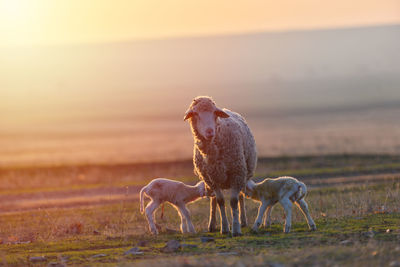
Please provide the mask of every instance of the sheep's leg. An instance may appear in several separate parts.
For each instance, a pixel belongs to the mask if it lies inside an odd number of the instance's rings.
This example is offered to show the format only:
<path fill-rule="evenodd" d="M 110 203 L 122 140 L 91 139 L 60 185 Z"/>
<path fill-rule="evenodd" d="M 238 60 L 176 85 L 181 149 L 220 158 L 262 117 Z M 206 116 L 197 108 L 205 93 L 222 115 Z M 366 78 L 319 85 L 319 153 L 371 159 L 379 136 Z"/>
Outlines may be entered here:
<path fill-rule="evenodd" d="M 271 226 L 271 214 L 273 206 L 274 205 L 268 205 L 266 211 L 266 213 L 264 221 L 264 227 L 268 228 L 269 227 Z"/>
<path fill-rule="evenodd" d="M 311 217 L 309 211 L 308 206 L 304 199 L 302 199 L 300 200 L 295 202 L 295 203 L 301 210 L 306 219 L 310 229 L 311 230 L 313 231 L 317 229 L 315 223 Z"/>
<path fill-rule="evenodd" d="M 185 204 L 181 204 L 178 206 L 183 220 L 185 220 L 185 225 L 187 228 L 187 232 L 194 233 L 195 233 L 195 229 L 191 221 L 190 217 L 190 213 L 188 209 L 186 208 Z"/>
<path fill-rule="evenodd" d="M 159 207 L 160 203 L 156 201 L 152 200 L 146 207 L 145 212 L 146 216 L 149 226 L 150 231 L 154 234 L 158 234 L 158 231 L 154 222 L 154 214 L 155 210 Z"/>
<path fill-rule="evenodd" d="M 216 197 L 211 197 L 210 200 L 210 215 L 208 229 L 209 232 L 215 232 L 216 228 L 216 206 L 217 202 Z"/>
<path fill-rule="evenodd" d="M 270 201 L 268 200 L 262 200 L 262 202 L 260 206 L 259 205 L 258 214 L 256 220 L 252 228 L 252 230 L 257 232 L 260 225 L 261 225 L 263 216 L 266 210 L 270 203 Z"/>
<path fill-rule="evenodd" d="M 217 202 L 219 207 L 221 222 L 221 233 L 223 234 L 227 234 L 229 231 L 229 225 L 226 214 L 225 207 L 225 203 L 223 195 L 220 189 L 215 189 L 216 199 Z"/>
<path fill-rule="evenodd" d="M 239 207 L 240 219 L 241 227 L 246 227 L 247 225 L 247 219 L 245 206 L 244 195 L 245 194 L 241 193 L 239 195 Z"/>
<path fill-rule="evenodd" d="M 237 236 L 241 235 L 241 226 L 239 220 L 238 200 L 238 197 L 241 191 L 233 188 L 231 190 L 230 205 L 231 205 L 232 223 L 232 234 L 233 236 Z"/>
<path fill-rule="evenodd" d="M 285 197 L 279 201 L 283 207 L 285 211 L 286 220 L 285 221 L 284 231 L 285 233 L 289 233 L 291 228 L 292 212 L 292 203 L 289 198 Z"/>

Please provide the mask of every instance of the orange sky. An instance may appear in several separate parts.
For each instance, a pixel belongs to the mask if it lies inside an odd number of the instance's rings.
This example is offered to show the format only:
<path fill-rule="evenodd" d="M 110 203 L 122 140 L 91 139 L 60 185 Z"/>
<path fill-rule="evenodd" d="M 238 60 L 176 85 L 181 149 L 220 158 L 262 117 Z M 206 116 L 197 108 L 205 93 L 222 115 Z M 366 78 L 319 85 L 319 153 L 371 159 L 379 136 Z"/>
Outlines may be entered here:
<path fill-rule="evenodd" d="M 340 0 L 332 1 L 310 0 L 205 0 L 200 1 L 190 0 L 130 0 L 126 1 L 118 0 L 16 0 L 0 0 L 0 45 L 64 44 L 90 42 L 104 42 L 148 38 L 163 38 L 167 37 L 235 33 L 240 33 L 252 31 L 274 31 L 300 29 L 325 28 L 400 23 L 400 0 Z"/>

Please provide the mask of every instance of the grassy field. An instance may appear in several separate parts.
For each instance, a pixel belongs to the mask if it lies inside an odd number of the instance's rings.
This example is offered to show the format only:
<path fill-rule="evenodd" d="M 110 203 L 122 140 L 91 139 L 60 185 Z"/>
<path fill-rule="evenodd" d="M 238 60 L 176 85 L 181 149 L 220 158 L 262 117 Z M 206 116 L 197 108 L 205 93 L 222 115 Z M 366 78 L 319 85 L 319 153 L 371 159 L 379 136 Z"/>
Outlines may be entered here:
<path fill-rule="evenodd" d="M 175 210 L 170 205 L 165 205 L 165 217 L 162 221 L 157 212 L 157 220 L 161 228 L 161 233 L 158 237 L 150 236 L 144 216 L 140 214 L 137 193 L 141 186 L 151 179 L 161 176 L 191 182 L 195 181 L 190 161 L 111 165 L 47 166 L 30 166 L 0 169 L 0 198 L 3 204 L 0 210 L 0 262 L 5 265 L 47 265 L 55 262 L 66 265 L 145 266 L 189 266 L 193 265 L 208 266 L 304 266 L 308 265 L 349 266 L 399 266 L 400 255 L 400 157 L 384 155 L 338 155 L 319 157 L 300 157 L 260 158 L 256 177 L 287 175 L 297 176 L 309 185 L 310 191 L 306 199 L 319 230 L 310 233 L 302 215 L 294 206 L 292 233 L 288 234 L 282 232 L 284 216 L 282 208 L 277 204 L 272 213 L 272 227 L 255 234 L 247 227 L 243 229 L 244 236 L 235 238 L 217 233 L 207 233 L 208 209 L 208 199 L 203 199 L 189 205 L 193 222 L 198 233 L 194 235 L 182 235 L 178 233 L 179 219 Z M 249 225 L 253 224 L 257 211 L 257 205 L 250 200 L 246 200 Z M 162 249 L 169 240 L 179 240 L 181 247 L 173 251 Z M 140 255 L 125 255 L 126 251 L 134 247 L 140 248 Z M 211 242 L 202 242 L 201 237 L 213 237 Z M 44 256 L 35 260 L 30 257 Z"/>

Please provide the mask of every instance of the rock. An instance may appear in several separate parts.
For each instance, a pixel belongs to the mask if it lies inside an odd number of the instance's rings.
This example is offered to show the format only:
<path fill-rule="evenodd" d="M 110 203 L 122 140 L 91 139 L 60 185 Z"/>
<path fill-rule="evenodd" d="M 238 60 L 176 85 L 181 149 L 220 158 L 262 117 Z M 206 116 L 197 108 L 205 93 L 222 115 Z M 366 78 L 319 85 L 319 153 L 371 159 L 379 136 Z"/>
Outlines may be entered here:
<path fill-rule="evenodd" d="M 125 252 L 124 251 L 124 255 L 142 255 L 143 253 L 138 247 L 134 247 L 129 250 Z"/>
<path fill-rule="evenodd" d="M 221 252 L 216 255 L 226 256 L 233 255 L 238 255 L 238 253 L 236 252 Z"/>
<path fill-rule="evenodd" d="M 141 240 L 139 241 L 138 241 L 137 245 L 138 247 L 142 247 L 147 246 L 147 241 Z"/>
<path fill-rule="evenodd" d="M 374 237 L 375 233 L 374 231 L 370 230 L 366 232 L 361 233 L 363 234 L 360 234 L 364 237 L 370 238 Z"/>
<path fill-rule="evenodd" d="M 353 241 L 351 240 L 344 240 L 339 243 L 341 245 L 352 245 L 353 243 Z"/>
<path fill-rule="evenodd" d="M 391 261 L 389 264 L 390 267 L 400 267 L 400 262 L 398 261 Z"/>
<path fill-rule="evenodd" d="M 103 257 L 107 256 L 107 254 L 95 254 L 97 255 L 93 255 L 92 258 L 96 258 Z"/>
<path fill-rule="evenodd" d="M 184 248 L 197 248 L 198 246 L 194 244 L 181 244 L 181 247 Z"/>
<path fill-rule="evenodd" d="M 61 263 L 55 262 L 51 262 L 46 266 L 51 267 L 65 267 L 67 266 Z"/>
<path fill-rule="evenodd" d="M 166 233 L 173 234 L 179 233 L 181 232 L 174 229 L 168 228 L 166 227 L 165 229 Z"/>
<path fill-rule="evenodd" d="M 213 237 L 203 236 L 205 237 L 200 237 L 201 242 L 205 243 L 208 242 L 214 242 L 215 240 L 215 238 Z"/>
<path fill-rule="evenodd" d="M 169 240 L 166 244 L 164 248 L 162 248 L 162 251 L 165 252 L 174 252 L 178 250 L 181 246 L 180 242 L 177 240 Z"/>
<path fill-rule="evenodd" d="M 42 256 L 38 256 L 36 257 L 30 257 L 29 260 L 34 263 L 39 262 L 43 262 L 47 260 L 46 257 Z"/>
<path fill-rule="evenodd" d="M 284 267 L 286 266 L 280 263 L 269 263 L 269 267 Z"/>
<path fill-rule="evenodd" d="M 11 244 L 28 244 L 32 242 L 30 241 L 16 241 L 14 242 L 9 243 Z"/>

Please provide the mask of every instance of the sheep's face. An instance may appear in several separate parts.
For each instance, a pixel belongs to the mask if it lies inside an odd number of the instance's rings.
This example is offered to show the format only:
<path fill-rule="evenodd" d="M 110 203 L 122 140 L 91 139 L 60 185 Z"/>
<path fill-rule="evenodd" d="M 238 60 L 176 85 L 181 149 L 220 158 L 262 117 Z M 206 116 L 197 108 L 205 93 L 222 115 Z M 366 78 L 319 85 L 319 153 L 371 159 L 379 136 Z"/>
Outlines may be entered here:
<path fill-rule="evenodd" d="M 208 97 L 197 97 L 192 103 L 185 115 L 184 120 L 191 119 L 191 126 L 194 131 L 194 133 L 204 140 L 208 141 L 212 141 L 216 133 L 216 124 L 218 117 L 226 118 L 230 116 L 222 110 L 217 107 L 212 99 Z"/>

